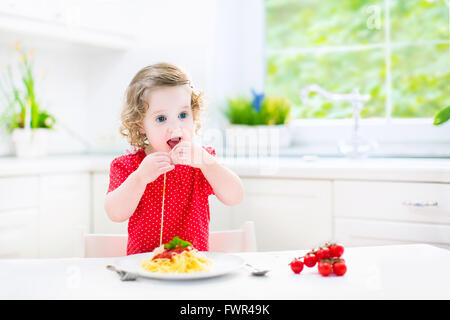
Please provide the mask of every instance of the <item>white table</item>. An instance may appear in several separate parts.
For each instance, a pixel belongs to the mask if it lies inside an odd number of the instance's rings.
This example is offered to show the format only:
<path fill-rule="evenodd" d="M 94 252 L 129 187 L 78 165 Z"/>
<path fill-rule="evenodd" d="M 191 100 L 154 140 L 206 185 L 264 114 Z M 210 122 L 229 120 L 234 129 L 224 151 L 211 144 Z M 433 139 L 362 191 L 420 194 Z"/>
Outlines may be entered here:
<path fill-rule="evenodd" d="M 116 273 L 108 270 L 104 267 L 116 258 L 87 259 L 83 258 L 49 259 L 10 259 L 0 260 L 0 299 L 186 299 L 190 300 L 243 299 L 289 299 L 450 299 L 450 251 L 425 244 L 346 248 L 344 255 L 348 269 L 344 277 L 333 276 L 323 277 L 317 273 L 317 266 L 313 268 L 305 267 L 301 274 L 295 275 L 287 264 L 295 257 L 305 254 L 306 250 L 271 252 L 245 253 L 237 254 L 253 265 L 271 268 L 271 272 L 265 277 L 254 277 L 249 274 L 249 270 L 244 267 L 230 274 L 214 278 L 198 280 L 169 281 L 140 278 L 135 281 L 122 282 Z"/>

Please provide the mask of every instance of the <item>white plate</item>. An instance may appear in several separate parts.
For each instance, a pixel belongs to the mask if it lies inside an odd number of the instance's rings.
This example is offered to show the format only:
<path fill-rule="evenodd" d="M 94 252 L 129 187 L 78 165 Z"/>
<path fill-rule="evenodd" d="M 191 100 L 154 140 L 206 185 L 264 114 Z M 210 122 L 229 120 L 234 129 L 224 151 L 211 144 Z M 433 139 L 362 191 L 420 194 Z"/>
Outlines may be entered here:
<path fill-rule="evenodd" d="M 114 263 L 117 268 L 139 274 L 140 276 L 154 279 L 175 280 L 188 280 L 209 278 L 223 275 L 234 271 L 240 268 L 244 265 L 244 260 L 240 257 L 235 255 L 215 252 L 200 252 L 213 261 L 210 269 L 208 272 L 188 273 L 158 273 L 146 271 L 141 268 L 141 264 L 144 259 L 148 259 L 153 256 L 153 253 L 145 253 L 132 255 L 117 259 Z"/>

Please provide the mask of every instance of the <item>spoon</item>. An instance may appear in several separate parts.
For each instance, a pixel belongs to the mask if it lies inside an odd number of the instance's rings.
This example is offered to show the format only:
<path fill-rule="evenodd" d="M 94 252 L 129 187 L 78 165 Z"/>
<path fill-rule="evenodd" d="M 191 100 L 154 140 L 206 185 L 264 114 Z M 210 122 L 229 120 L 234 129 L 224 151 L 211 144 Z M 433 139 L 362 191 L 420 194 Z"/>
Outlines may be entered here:
<path fill-rule="evenodd" d="M 247 263 L 246 262 L 246 266 L 247 266 L 251 267 L 254 271 L 251 272 L 252 275 L 257 276 L 263 276 L 267 274 L 270 270 L 263 270 L 256 268 L 253 266 Z"/>

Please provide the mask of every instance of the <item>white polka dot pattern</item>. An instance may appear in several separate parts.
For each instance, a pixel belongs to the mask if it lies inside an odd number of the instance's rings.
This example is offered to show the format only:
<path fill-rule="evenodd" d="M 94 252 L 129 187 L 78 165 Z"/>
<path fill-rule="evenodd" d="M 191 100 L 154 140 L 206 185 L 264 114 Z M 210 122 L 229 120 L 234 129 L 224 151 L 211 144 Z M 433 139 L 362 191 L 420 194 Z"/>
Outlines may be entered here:
<path fill-rule="evenodd" d="M 164 210 L 163 243 L 167 243 L 175 236 L 188 241 L 196 248 L 201 251 L 208 251 L 208 246 L 210 214 L 208 198 L 214 191 L 200 169 L 185 165 L 176 164 L 174 169 L 166 173 L 166 190 Z M 128 238 L 127 255 L 152 251 L 159 246 L 163 182 L 164 175 L 160 175 L 156 180 L 148 184 L 135 211 L 129 219 L 128 224 Z M 135 153 L 123 155 L 113 160 L 110 169 L 110 181 L 108 192 L 114 190 L 122 184 L 132 172 L 136 170 L 146 155 L 144 149 L 138 149 Z M 215 155 L 215 150 L 210 147 L 204 147 L 210 154 Z"/>

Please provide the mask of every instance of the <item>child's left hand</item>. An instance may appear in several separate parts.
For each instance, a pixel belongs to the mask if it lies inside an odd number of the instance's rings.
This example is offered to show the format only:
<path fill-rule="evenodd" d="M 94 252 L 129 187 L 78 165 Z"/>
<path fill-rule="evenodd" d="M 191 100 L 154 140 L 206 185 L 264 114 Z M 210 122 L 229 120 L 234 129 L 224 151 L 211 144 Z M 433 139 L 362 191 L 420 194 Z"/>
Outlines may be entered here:
<path fill-rule="evenodd" d="M 182 141 L 176 145 L 169 153 L 174 164 L 179 164 L 188 165 L 197 168 L 202 168 L 207 160 L 209 155 L 207 151 L 202 147 L 197 145 L 190 141 Z"/>

